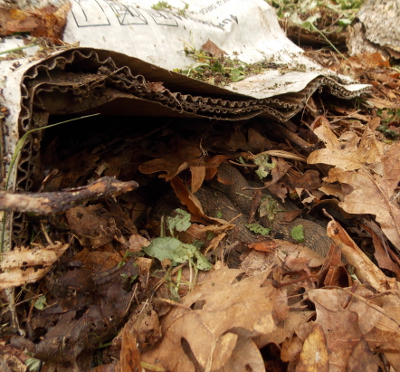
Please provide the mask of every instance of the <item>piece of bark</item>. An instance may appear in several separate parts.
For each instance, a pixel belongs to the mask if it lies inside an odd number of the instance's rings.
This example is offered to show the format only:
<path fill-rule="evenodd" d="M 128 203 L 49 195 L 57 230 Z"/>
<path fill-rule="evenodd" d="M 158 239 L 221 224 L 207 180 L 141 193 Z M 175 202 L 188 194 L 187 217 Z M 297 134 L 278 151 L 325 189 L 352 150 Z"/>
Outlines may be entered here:
<path fill-rule="evenodd" d="M 123 182 L 110 177 L 103 177 L 89 185 L 75 188 L 68 189 L 58 192 L 32 193 L 20 193 L 0 192 L 0 209 L 9 212 L 28 212 L 40 215 L 49 215 L 62 213 L 70 209 L 79 204 L 89 201 L 114 196 L 134 190 L 139 186 L 136 181 Z"/>

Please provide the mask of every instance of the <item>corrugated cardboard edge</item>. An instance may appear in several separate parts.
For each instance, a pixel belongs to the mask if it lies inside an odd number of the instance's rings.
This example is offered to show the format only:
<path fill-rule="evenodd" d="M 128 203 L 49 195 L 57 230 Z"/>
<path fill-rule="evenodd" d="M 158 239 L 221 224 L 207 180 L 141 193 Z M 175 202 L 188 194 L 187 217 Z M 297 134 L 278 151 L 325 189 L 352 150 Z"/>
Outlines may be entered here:
<path fill-rule="evenodd" d="M 12 106 L 9 116 L 5 119 L 4 146 L 4 155 L 9 158 L 14 151 L 16 142 L 29 130 L 45 126 L 49 115 L 56 114 L 89 113 L 94 111 L 110 114 L 122 109 L 125 115 L 153 115 L 206 118 L 217 120 L 243 120 L 257 116 L 270 117 L 282 122 L 288 120 L 303 108 L 311 95 L 319 88 L 328 87 L 333 95 L 343 98 L 350 99 L 366 92 L 367 88 L 351 91 L 331 77 L 317 76 L 300 92 L 290 92 L 273 97 L 258 99 L 192 79 L 129 56 L 112 51 L 87 48 L 73 48 L 53 53 L 42 59 L 30 62 L 5 78 L 4 91 L 2 104 L 7 107 Z M 21 154 L 17 172 L 12 175 L 11 189 L 23 191 L 32 189 L 32 176 L 40 171 L 38 156 L 43 132 L 39 131 L 30 135 Z M 14 217 L 14 224 L 8 222 L 7 231 L 15 230 L 15 235 L 22 236 L 26 228 L 25 216 L 21 214 Z M 7 97 L 7 91 L 20 87 L 20 93 Z"/>

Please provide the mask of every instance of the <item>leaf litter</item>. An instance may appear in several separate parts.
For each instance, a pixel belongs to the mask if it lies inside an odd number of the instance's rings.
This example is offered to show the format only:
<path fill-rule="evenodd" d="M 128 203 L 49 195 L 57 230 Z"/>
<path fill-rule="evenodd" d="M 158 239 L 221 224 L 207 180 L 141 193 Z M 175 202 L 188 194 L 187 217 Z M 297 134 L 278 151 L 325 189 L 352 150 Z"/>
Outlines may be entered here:
<path fill-rule="evenodd" d="M 43 362 L 43 371 L 90 370 L 95 361 L 97 371 L 116 370 L 177 371 L 295 371 L 400 370 L 399 267 L 399 144 L 379 128 L 384 124 L 396 129 L 396 112 L 378 111 L 370 102 L 387 103 L 399 93 L 385 85 L 364 100 L 357 110 L 355 102 L 327 101 L 323 92 L 314 94 L 302 115 L 287 123 L 275 123 L 259 118 L 242 123 L 192 122 L 176 119 L 161 127 L 160 120 L 141 118 L 143 129 L 127 133 L 116 124 L 111 134 L 97 130 L 77 140 L 63 132 L 49 131 L 41 156 L 49 172 L 37 180 L 37 195 L 54 192 L 62 199 L 63 189 L 91 185 L 102 177 L 116 176 L 121 182 L 137 181 L 141 187 L 108 197 L 103 195 L 80 202 L 65 212 L 55 210 L 51 216 L 31 215 L 31 240 L 5 255 L 1 264 L 2 288 L 17 287 L 16 307 L 26 335 L 18 336 L 13 328 L 5 296 L 0 297 L 4 310 L 0 315 L 2 326 L 0 350 L 6 361 L 25 360 L 18 350 L 28 350 L 32 364 Z M 321 257 L 304 244 L 255 235 L 252 243 L 244 242 L 241 228 L 249 221 L 232 205 L 222 205 L 223 215 L 208 215 L 204 200 L 196 196 L 206 185 L 231 184 L 218 176 L 218 166 L 226 161 L 237 166 L 256 189 L 269 189 L 275 197 L 297 207 L 286 212 L 286 222 L 294 221 L 299 214 L 324 222 L 332 244 L 326 257 Z M 356 70 L 365 62 L 353 58 L 340 64 Z M 213 205 L 219 208 L 225 199 L 214 190 Z M 378 75 L 371 64 L 370 74 L 362 79 L 375 79 Z M 261 167 L 262 183 L 253 171 Z M 394 81 L 393 72 L 386 71 L 388 78 Z"/>

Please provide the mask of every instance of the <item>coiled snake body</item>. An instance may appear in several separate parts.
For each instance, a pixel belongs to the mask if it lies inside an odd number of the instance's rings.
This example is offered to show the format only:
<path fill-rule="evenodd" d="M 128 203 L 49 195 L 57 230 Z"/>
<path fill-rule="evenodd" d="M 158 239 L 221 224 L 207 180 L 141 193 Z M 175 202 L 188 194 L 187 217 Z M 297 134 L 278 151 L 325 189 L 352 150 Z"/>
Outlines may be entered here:
<path fill-rule="evenodd" d="M 211 217 L 217 217 L 222 218 L 227 221 L 232 221 L 238 228 L 237 238 L 244 243 L 252 243 L 256 242 L 260 239 L 246 227 L 253 201 L 254 190 L 245 189 L 250 185 L 241 173 L 233 166 L 228 164 L 223 163 L 218 166 L 219 178 L 225 180 L 225 184 L 213 180 L 210 185 L 204 184 L 195 194 L 201 203 L 205 214 Z M 276 212 L 273 219 L 269 220 L 265 217 L 260 219 L 261 225 L 270 228 L 271 232 L 269 236 L 279 239 L 296 242 L 291 236 L 291 232 L 295 226 L 302 225 L 304 234 L 304 244 L 309 248 L 322 256 L 326 256 L 332 242 L 326 233 L 326 229 L 313 221 L 301 218 L 297 218 L 291 222 L 285 222 L 286 212 L 298 208 L 290 202 L 282 203 L 275 197 L 270 194 L 276 204 Z M 171 214 L 174 209 L 180 207 L 180 203 L 175 194 L 173 192 L 164 196 L 158 201 L 153 209 L 151 219 L 159 221 L 162 215 L 166 216 Z"/>
<path fill-rule="evenodd" d="M 220 212 L 225 220 L 230 220 L 242 213 L 242 216 L 234 220 L 234 223 L 240 227 L 239 233 L 239 237 L 243 242 L 248 243 L 257 241 L 257 237 L 248 230 L 245 226 L 248 221 L 248 216 L 252 206 L 253 190 L 246 189 L 249 185 L 247 181 L 239 171 L 234 166 L 223 163 L 218 166 L 219 177 L 231 184 L 221 183 L 214 181 L 212 182 L 213 188 L 204 186 L 195 193 L 200 201 L 206 214 L 216 216 L 216 212 Z M 326 233 L 326 229 L 317 223 L 303 218 L 297 218 L 291 222 L 284 222 L 286 211 L 297 208 L 290 203 L 281 203 L 274 197 L 276 204 L 276 213 L 273 220 L 269 220 L 265 217 L 259 221 L 263 226 L 271 228 L 271 235 L 276 238 L 295 242 L 291 236 L 291 232 L 295 226 L 302 225 L 304 233 L 304 244 L 309 248 L 322 256 L 326 256 L 332 242 Z"/>

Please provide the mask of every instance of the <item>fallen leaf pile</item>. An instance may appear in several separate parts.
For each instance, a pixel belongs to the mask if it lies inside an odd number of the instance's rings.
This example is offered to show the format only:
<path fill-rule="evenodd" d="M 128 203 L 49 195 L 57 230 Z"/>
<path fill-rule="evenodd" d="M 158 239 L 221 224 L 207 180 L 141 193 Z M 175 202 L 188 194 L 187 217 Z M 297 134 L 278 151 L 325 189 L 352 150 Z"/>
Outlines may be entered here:
<path fill-rule="evenodd" d="M 41 158 L 46 174 L 37 175 L 31 192 L 5 195 L 12 203 L 3 210 L 29 212 L 29 229 L 17 236 L 14 250 L 3 254 L 1 264 L 0 303 L 1 307 L 0 370 L 14 371 L 10 365 L 42 365 L 41 371 L 275 371 L 400 371 L 400 316 L 399 279 L 400 221 L 399 202 L 400 152 L 399 143 L 384 135 L 380 128 L 388 117 L 371 109 L 354 112 L 354 102 L 331 101 L 324 117 L 324 91 L 313 95 L 301 117 L 284 124 L 260 118 L 239 122 L 154 118 L 128 118 L 103 118 L 104 122 L 83 129 L 81 124 L 49 130 L 44 138 Z M 260 214 L 274 218 L 274 203 L 262 194 L 265 188 L 286 206 L 291 203 L 297 208 L 286 208 L 282 224 L 288 224 L 300 216 L 323 224 L 332 243 L 327 257 L 321 257 L 305 245 L 259 235 L 249 244 L 241 238 L 239 226 L 257 222 Z M 231 213 L 219 214 L 217 207 L 223 198 L 217 185 L 230 185 L 217 169 L 223 162 L 236 166 L 257 191 L 250 216 L 244 216 L 231 206 Z M 208 214 L 200 194 L 207 187 L 213 191 L 216 214 Z M 395 119 L 391 117 L 390 130 L 397 129 Z M 300 242 L 302 230 L 292 233 Z"/>
<path fill-rule="evenodd" d="M 326 148 L 313 152 L 308 159 L 309 164 L 322 163 L 334 166 L 324 181 L 331 183 L 339 182 L 347 188 L 342 187 L 340 194 L 341 198 L 340 207 L 350 214 L 373 214 L 385 234 L 396 248 L 400 250 L 400 211 L 397 197 L 400 174 L 400 143 L 389 146 L 385 146 L 375 138 L 373 130 L 374 123 L 373 119 L 367 126 L 361 138 L 352 132 L 344 132 L 338 139 L 332 132 L 326 119 L 321 118 L 321 123 L 314 131 L 319 138 L 325 143 Z"/>

